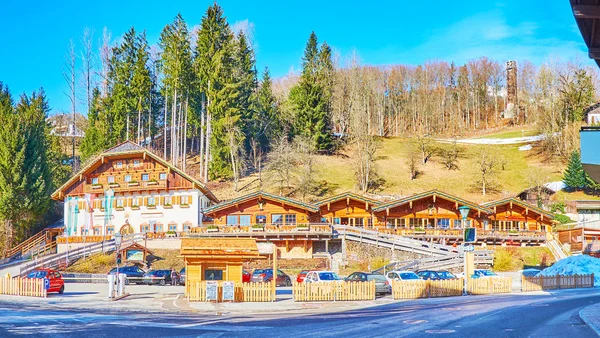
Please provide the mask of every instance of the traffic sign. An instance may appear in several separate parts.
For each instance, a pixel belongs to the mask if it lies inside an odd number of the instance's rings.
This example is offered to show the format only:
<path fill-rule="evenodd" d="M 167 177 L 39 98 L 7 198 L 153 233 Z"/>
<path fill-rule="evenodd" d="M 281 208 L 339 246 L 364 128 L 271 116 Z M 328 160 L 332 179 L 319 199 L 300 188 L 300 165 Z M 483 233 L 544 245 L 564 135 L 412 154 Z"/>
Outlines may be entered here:
<path fill-rule="evenodd" d="M 48 278 L 44 278 L 44 288 L 45 290 L 49 290 L 50 286 L 50 282 Z"/>

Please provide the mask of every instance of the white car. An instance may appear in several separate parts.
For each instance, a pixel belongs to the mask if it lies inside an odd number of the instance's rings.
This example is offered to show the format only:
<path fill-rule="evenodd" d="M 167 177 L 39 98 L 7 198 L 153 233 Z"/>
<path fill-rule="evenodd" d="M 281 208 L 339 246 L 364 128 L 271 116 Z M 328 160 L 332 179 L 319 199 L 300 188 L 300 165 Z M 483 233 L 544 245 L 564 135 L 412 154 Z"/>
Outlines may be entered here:
<path fill-rule="evenodd" d="M 415 273 L 411 271 L 391 271 L 386 274 L 387 279 L 391 286 L 393 280 L 401 281 L 410 280 L 420 280 L 419 276 Z"/>
<path fill-rule="evenodd" d="M 330 271 L 329 271 L 309 271 L 304 280 L 305 283 L 329 282 L 338 282 L 343 280 L 334 272 Z"/>

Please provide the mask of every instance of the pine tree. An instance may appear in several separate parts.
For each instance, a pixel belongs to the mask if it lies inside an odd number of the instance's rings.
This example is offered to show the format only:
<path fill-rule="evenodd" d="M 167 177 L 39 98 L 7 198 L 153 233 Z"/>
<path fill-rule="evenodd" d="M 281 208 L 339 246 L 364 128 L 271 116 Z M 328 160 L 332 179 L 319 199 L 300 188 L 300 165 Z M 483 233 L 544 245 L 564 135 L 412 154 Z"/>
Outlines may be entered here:
<path fill-rule="evenodd" d="M 332 150 L 334 146 L 332 133 L 331 118 L 331 111 L 333 68 L 333 64 L 331 60 L 331 51 L 328 45 L 324 43 L 319 51 L 317 36 L 312 31 L 306 46 L 303 58 L 303 70 L 298 84 L 291 90 L 289 99 L 292 103 L 296 116 L 296 121 L 295 132 L 310 138 L 316 150 Z"/>
<path fill-rule="evenodd" d="M 568 186 L 573 188 L 578 189 L 584 188 L 587 184 L 587 180 L 585 172 L 583 169 L 579 152 L 573 151 L 571 154 L 568 164 L 563 176 L 563 182 Z"/>

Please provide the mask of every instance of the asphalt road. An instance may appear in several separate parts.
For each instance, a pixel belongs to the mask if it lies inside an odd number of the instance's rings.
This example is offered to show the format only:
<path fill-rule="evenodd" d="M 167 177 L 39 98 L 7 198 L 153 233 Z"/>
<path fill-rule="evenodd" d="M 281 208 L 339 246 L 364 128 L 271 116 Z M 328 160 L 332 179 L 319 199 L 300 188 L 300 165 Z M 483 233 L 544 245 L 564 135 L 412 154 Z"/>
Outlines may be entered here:
<path fill-rule="evenodd" d="M 292 315 L 288 314 L 240 316 L 192 314 L 159 314 L 100 311 L 67 311 L 0 303 L 0 337 L 8 337 L 26 335 L 34 337 L 257 337 L 331 337 L 339 336 L 354 337 L 424 337 L 431 336 L 472 337 L 595 337 L 595 333 L 583 323 L 578 314 L 579 309 L 600 301 L 600 290 L 559 291 L 548 295 L 515 294 L 496 296 L 479 296 L 427 299 L 401 302 L 352 311 L 311 315 Z"/>

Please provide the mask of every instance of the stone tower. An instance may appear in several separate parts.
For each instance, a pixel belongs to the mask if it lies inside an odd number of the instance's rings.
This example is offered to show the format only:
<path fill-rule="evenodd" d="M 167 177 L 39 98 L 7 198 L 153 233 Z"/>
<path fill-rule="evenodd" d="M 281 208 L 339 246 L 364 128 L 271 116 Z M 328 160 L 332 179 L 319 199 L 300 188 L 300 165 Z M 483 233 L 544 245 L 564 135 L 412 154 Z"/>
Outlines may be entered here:
<path fill-rule="evenodd" d="M 503 115 L 504 118 L 511 119 L 515 117 L 518 112 L 517 89 L 517 65 L 515 60 L 511 60 L 506 63 L 507 79 L 506 84 L 507 92 L 505 109 Z"/>

